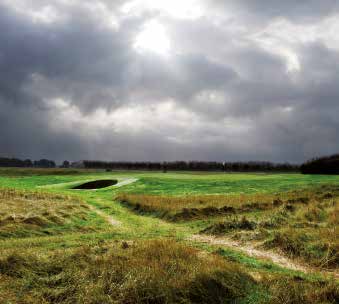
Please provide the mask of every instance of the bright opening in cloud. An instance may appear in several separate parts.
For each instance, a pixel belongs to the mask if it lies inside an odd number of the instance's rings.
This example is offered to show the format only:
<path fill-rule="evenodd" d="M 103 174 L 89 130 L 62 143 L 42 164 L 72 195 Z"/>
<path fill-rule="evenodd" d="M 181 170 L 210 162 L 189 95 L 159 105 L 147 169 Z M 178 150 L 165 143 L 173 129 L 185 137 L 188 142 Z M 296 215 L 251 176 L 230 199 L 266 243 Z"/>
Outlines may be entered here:
<path fill-rule="evenodd" d="M 156 10 L 162 13 L 175 18 L 184 19 L 197 19 L 203 15 L 203 10 L 200 1 L 196 0 L 184 0 L 186 1 L 178 0 L 133 0 L 135 1 L 128 2 L 123 6 L 122 11 L 128 14 L 136 14 L 140 12 L 152 10 Z"/>
<path fill-rule="evenodd" d="M 171 49 L 170 40 L 167 34 L 164 26 L 156 20 L 152 20 L 146 24 L 143 29 L 136 38 L 134 45 L 134 48 L 138 51 L 148 51 L 156 53 L 162 55 L 168 55 Z"/>

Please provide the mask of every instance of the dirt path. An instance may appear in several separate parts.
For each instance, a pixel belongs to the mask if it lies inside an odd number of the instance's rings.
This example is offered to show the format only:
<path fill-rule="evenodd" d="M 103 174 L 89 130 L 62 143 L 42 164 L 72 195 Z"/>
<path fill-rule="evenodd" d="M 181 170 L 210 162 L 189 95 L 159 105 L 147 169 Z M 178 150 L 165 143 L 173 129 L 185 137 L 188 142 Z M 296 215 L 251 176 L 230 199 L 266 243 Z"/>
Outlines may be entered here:
<path fill-rule="evenodd" d="M 339 273 L 336 271 L 331 272 L 329 271 L 322 271 L 318 269 L 308 266 L 300 264 L 292 260 L 277 253 L 256 248 L 254 245 L 248 244 L 245 245 L 239 242 L 225 238 L 219 238 L 212 236 L 197 235 L 193 235 L 191 240 L 208 244 L 215 245 L 225 246 L 234 249 L 238 250 L 252 257 L 269 260 L 278 265 L 285 268 L 306 273 L 318 272 L 328 276 L 334 276 L 335 278 L 339 278 Z"/>
<path fill-rule="evenodd" d="M 106 222 L 113 226 L 120 226 L 121 224 L 121 222 L 117 220 L 116 220 L 112 217 L 104 212 L 90 205 L 89 205 L 91 210 L 95 212 L 103 218 L 104 218 Z"/>

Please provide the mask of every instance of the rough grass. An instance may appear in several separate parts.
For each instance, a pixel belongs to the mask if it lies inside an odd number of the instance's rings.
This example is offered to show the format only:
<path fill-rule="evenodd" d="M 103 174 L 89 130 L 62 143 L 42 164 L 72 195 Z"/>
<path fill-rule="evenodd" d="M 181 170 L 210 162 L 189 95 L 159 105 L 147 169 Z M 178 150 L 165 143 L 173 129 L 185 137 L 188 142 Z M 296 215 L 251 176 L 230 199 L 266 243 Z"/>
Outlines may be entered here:
<path fill-rule="evenodd" d="M 304 304 L 323 303 L 321 304 L 330 303 L 334 304 L 339 302 L 339 285 L 334 281 L 326 283 L 322 281 L 314 282 L 309 282 L 302 278 L 297 276 L 288 278 L 281 276 L 274 276 L 263 281 L 263 284 L 266 285 L 270 292 L 270 298 L 267 303 L 274 304 L 280 303 L 287 304 Z"/>
<path fill-rule="evenodd" d="M 0 239 L 11 237 L 25 237 L 37 235 L 47 235 L 61 233 L 78 229 L 86 232 L 86 222 L 91 218 L 91 212 L 87 204 L 77 198 L 70 196 L 28 191 L 21 191 L 13 189 L 0 189 Z"/>
<path fill-rule="evenodd" d="M 284 252 L 288 256 L 292 258 L 301 258 L 309 264 L 323 268 L 332 268 L 339 269 L 339 240 L 337 231 L 335 229 L 321 228 L 295 229 L 288 228 L 277 231 L 274 231 L 272 238 L 267 240 L 264 245 L 268 248 L 278 248 Z"/>
<path fill-rule="evenodd" d="M 5 237 L 0 243 L 0 303 L 202 303 L 338 303 L 338 284 L 312 275 L 295 273 L 271 263 L 242 254 L 231 248 L 221 248 L 226 254 L 220 254 L 221 250 L 192 242 L 199 250 L 186 247 L 182 241 L 222 219 L 235 223 L 225 234 L 232 237 L 240 237 L 248 241 L 257 236 L 264 242 L 273 240 L 276 232 L 283 233 L 289 229 L 315 235 L 314 239 L 305 243 L 313 246 L 317 241 L 321 242 L 327 228 L 333 236 L 338 223 L 336 205 L 330 204 L 337 200 L 334 187 L 314 188 L 307 202 L 306 195 L 301 191 L 282 197 L 280 201 L 272 193 L 328 182 L 339 183 L 336 176 L 305 176 L 294 174 L 225 174 L 199 173 L 115 172 L 109 173 L 81 170 L 77 173 L 65 170 L 54 173 L 50 170 L 10 169 L 0 170 L 0 186 L 29 190 L 17 192 L 19 199 L 31 204 L 30 211 L 36 211 L 34 202 L 50 201 L 53 206 L 68 200 L 81 201 L 68 195 L 76 195 L 89 204 L 120 221 L 122 226 L 113 227 L 89 210 L 83 210 L 88 215 L 84 221 L 76 215 L 65 219 L 61 224 L 52 223 L 47 227 L 18 223 L 14 225 L 11 238 Z M 200 201 L 186 209 L 198 209 L 197 216 L 189 212 L 189 216 L 166 222 L 154 216 L 139 216 L 146 211 L 133 212 L 128 208 L 111 200 L 121 191 L 132 193 L 175 196 L 175 195 L 201 197 L 208 195 L 218 198 L 222 196 L 233 197 L 257 193 L 265 194 L 267 201 L 248 196 L 249 200 L 233 205 L 234 213 L 221 213 L 212 208 L 200 214 Z M 71 191 L 66 183 L 102 179 L 116 179 L 138 177 L 138 182 L 116 189 L 104 189 L 97 191 Z M 60 194 L 48 194 L 31 191 L 38 186 L 46 186 L 53 184 L 60 184 L 56 187 L 37 188 Z M 157 207 L 151 211 L 152 215 L 163 216 Z M 184 207 L 178 204 L 179 208 L 172 210 L 173 214 L 180 213 Z M 248 222 L 257 225 L 254 230 L 246 229 Z M 264 246 L 278 248 L 278 243 Z M 168 237 L 182 242 L 167 241 Z M 148 241 L 153 238 L 163 238 L 158 241 Z M 121 242 L 124 238 L 132 241 L 127 243 Z M 226 206 L 222 204 L 214 207 L 218 209 Z M 211 207 L 203 203 L 202 209 Z"/>
<path fill-rule="evenodd" d="M 51 255 L 39 255 L 23 256 L 15 253 L 0 260 L 0 267 L 2 294 L 2 298 L 11 298 L 15 301 L 27 303 L 193 303 L 215 303 L 236 302 L 246 298 L 257 285 L 254 279 L 235 264 L 227 263 L 221 257 L 214 255 L 204 255 L 200 251 L 172 241 L 160 240 L 130 243 L 125 242 L 112 245 L 103 244 L 92 248 L 84 247 L 71 252 L 57 252 Z"/>
<path fill-rule="evenodd" d="M 323 185 L 318 187 L 301 190 L 297 190 L 279 194 L 264 194 L 229 196 L 220 195 L 192 196 L 166 196 L 123 194 L 119 195 L 117 199 L 138 213 L 154 215 L 164 219 L 176 222 L 189 221 L 223 216 L 225 220 L 214 222 L 206 227 L 201 227 L 201 233 L 211 234 L 220 236 L 225 235 L 229 237 L 246 241 L 262 241 L 265 248 L 275 248 L 291 258 L 301 259 L 314 266 L 331 269 L 339 269 L 339 244 L 338 223 L 339 207 L 337 201 L 339 190 L 338 186 Z"/>
<path fill-rule="evenodd" d="M 287 255 L 293 258 L 301 258 L 311 264 L 317 266 L 327 268 L 339 268 L 339 233 L 338 229 L 339 207 L 338 202 L 331 198 L 318 201 L 313 201 L 308 205 L 304 206 L 300 206 L 290 213 L 282 225 L 277 225 L 276 229 L 272 229 L 270 236 L 265 242 L 265 246 L 269 248 L 279 248 Z"/>
<path fill-rule="evenodd" d="M 167 196 L 124 194 L 119 194 L 117 200 L 133 209 L 134 211 L 144 213 L 153 213 L 162 218 L 173 220 L 185 220 L 201 218 L 226 214 L 231 214 L 239 212 L 244 212 L 269 209 L 273 207 L 274 196 L 261 194 L 232 196 L 217 195 L 183 196 L 176 197 L 172 196 Z"/>
<path fill-rule="evenodd" d="M 339 186 L 324 186 L 319 188 L 315 191 L 311 189 L 286 192 L 277 194 L 251 194 L 229 195 L 201 195 L 181 196 L 147 195 L 123 193 L 117 196 L 117 200 L 130 207 L 137 212 L 146 213 L 153 213 L 162 218 L 176 220 L 185 220 L 201 218 L 212 216 L 219 216 L 225 214 L 232 214 L 275 209 L 283 205 L 288 209 L 293 209 L 300 205 L 307 205 L 312 201 L 322 200 L 326 195 L 333 197 L 339 196 Z"/>
<path fill-rule="evenodd" d="M 241 217 L 237 215 L 225 218 L 225 220 L 214 223 L 201 231 L 201 233 L 212 234 L 222 236 L 222 235 L 247 241 L 261 239 L 264 243 L 264 247 L 269 248 L 277 248 L 286 255 L 292 258 L 300 258 L 312 265 L 324 268 L 339 268 L 339 237 L 338 226 L 339 206 L 336 200 L 337 194 L 337 187 L 331 192 L 327 186 L 323 191 L 319 191 L 319 189 L 315 189 L 307 195 L 304 192 L 304 200 L 291 198 L 285 200 L 277 198 L 276 202 L 280 201 L 280 204 L 276 203 L 276 208 L 268 211 L 254 214 L 249 213 Z"/>
<path fill-rule="evenodd" d="M 83 247 L 75 250 L 57 251 L 51 253 L 22 255 L 15 252 L 0 258 L 0 298 L 7 299 L 8 303 L 130 303 L 267 303 L 336 303 L 339 296 L 338 285 L 331 281 L 310 281 L 301 277 L 248 272 L 242 267 L 235 263 L 227 261 L 218 255 L 207 253 L 171 240 L 153 240 L 130 242 L 102 243 L 94 247 Z"/>

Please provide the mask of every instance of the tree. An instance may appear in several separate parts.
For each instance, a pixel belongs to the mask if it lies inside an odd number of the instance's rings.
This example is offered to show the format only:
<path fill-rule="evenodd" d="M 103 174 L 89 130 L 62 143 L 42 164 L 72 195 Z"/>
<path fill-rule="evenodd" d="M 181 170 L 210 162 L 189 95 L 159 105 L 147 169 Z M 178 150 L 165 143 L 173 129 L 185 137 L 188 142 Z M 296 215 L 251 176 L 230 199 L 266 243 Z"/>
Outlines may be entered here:
<path fill-rule="evenodd" d="M 69 168 L 70 166 L 70 162 L 66 160 L 65 160 L 62 165 L 62 168 Z"/>

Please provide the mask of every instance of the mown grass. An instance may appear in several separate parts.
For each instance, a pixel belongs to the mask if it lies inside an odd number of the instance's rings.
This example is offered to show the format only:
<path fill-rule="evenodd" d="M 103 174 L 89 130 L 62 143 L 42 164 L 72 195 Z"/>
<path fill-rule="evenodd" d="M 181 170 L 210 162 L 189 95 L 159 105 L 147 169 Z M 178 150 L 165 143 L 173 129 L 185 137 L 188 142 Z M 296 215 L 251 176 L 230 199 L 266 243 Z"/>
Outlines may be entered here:
<path fill-rule="evenodd" d="M 32 189 L 38 186 L 43 186 L 73 182 L 100 179 L 137 178 L 138 182 L 132 184 L 124 187 L 120 191 L 136 194 L 171 195 L 176 195 L 225 194 L 230 195 L 262 193 L 272 193 L 288 191 L 305 187 L 331 183 L 334 184 L 339 184 L 339 179 L 335 176 L 318 175 L 314 176 L 310 175 L 292 174 L 234 174 L 199 172 L 171 172 L 167 173 L 155 172 L 118 171 L 109 173 L 98 170 L 70 169 L 58 169 L 55 175 L 53 169 L 14 169 L 16 168 L 4 169 L 0 169 L 0 185 L 3 187 L 11 187 L 27 189 Z"/>
<path fill-rule="evenodd" d="M 317 186 L 323 184 L 338 184 L 339 180 L 337 176 L 316 175 L 318 176 L 295 174 L 256 174 L 252 173 L 248 174 L 202 173 L 190 173 L 192 172 L 174 173 L 170 172 L 165 174 L 157 173 L 147 173 L 131 174 L 130 176 L 139 178 L 139 182 L 132 185 L 124 189 L 124 191 L 133 194 L 167 195 L 174 196 L 209 194 L 213 195 L 218 194 L 236 195 L 243 194 L 255 194 L 283 192 L 290 191 L 294 189 Z"/>

